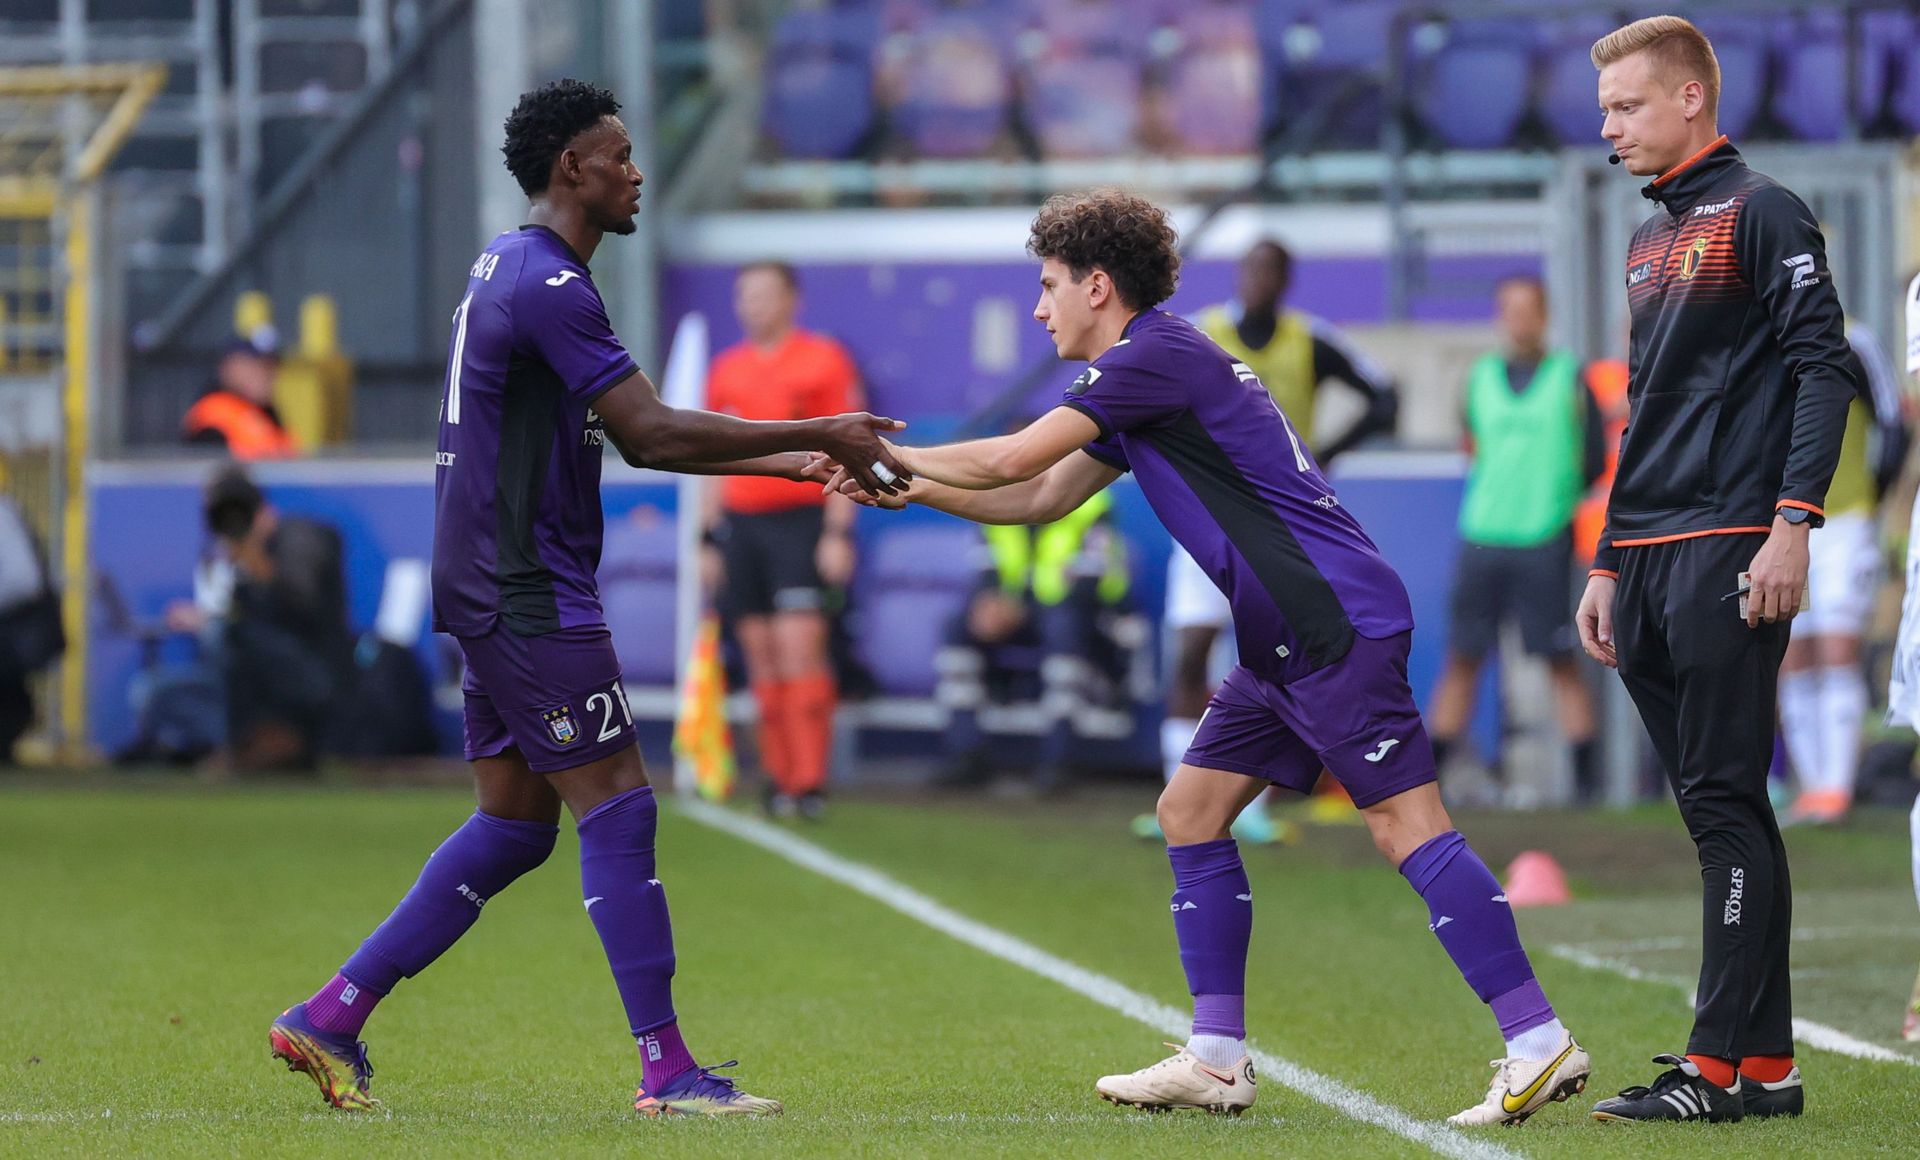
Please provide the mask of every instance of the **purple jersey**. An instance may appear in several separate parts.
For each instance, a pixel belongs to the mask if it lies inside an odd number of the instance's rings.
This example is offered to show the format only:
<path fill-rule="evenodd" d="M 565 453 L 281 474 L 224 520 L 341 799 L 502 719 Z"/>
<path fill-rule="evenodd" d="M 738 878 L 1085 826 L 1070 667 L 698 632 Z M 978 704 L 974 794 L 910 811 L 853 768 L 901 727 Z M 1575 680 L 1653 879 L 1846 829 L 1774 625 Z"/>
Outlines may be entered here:
<path fill-rule="evenodd" d="M 1085 450 L 1107 464 L 1133 473 L 1162 523 L 1229 599 L 1243 666 L 1279 685 L 1340 661 L 1352 646 L 1355 634 L 1381 640 L 1412 629 L 1411 609 L 1404 585 L 1354 518 L 1341 505 L 1304 444 L 1254 373 L 1186 320 L 1157 309 L 1136 316 L 1119 342 L 1096 359 L 1068 390 L 1063 403 L 1094 418 L 1103 436 Z"/>
<path fill-rule="evenodd" d="M 432 573 L 435 630 L 466 636 L 483 635 L 500 622 L 523 637 L 597 624 L 603 620 L 595 575 L 603 545 L 600 487 L 605 432 L 590 406 L 600 395 L 638 369 L 615 335 L 586 265 L 558 235 L 544 227 L 527 226 L 499 235 L 476 261 L 454 318 L 437 453 L 435 538 Z"/>

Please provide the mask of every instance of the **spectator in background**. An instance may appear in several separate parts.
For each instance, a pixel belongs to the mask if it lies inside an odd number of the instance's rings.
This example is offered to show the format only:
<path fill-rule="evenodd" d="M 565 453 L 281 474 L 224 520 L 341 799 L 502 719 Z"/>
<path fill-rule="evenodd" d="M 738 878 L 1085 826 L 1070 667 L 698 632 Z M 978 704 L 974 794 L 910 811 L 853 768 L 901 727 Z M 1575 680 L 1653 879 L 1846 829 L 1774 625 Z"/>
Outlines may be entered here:
<path fill-rule="evenodd" d="M 10 498 L 0 495 L 0 766 L 15 764 L 15 746 L 33 723 L 35 711 L 28 680 L 54 662 L 65 648 L 58 595 L 51 584 L 44 553 L 19 509 Z"/>
<path fill-rule="evenodd" d="M 1448 657 L 1426 718 L 1438 766 L 1444 770 L 1449 750 L 1462 739 L 1471 718 L 1482 664 L 1505 621 L 1517 621 L 1525 651 L 1547 660 L 1562 730 L 1572 749 L 1576 797 L 1583 803 L 1596 799 L 1600 790 L 1594 743 L 1596 726 L 1592 695 L 1576 664 L 1574 629 L 1568 614 L 1573 604 L 1571 527 L 1582 495 L 1605 468 L 1604 418 L 1573 354 L 1547 348 L 1548 303 L 1545 287 L 1536 277 L 1504 279 L 1495 290 L 1495 323 L 1502 346 L 1473 363 L 1465 390 L 1465 423 L 1471 460 L 1459 521 L 1462 549 L 1454 582 Z"/>
<path fill-rule="evenodd" d="M 1251 369 L 1296 430 L 1312 442 L 1316 434 L 1316 408 L 1322 384 L 1335 381 L 1364 398 L 1365 413 L 1343 432 L 1311 448 L 1323 468 L 1347 450 L 1378 434 L 1392 434 L 1398 411 L 1398 390 L 1389 376 L 1334 329 L 1318 319 L 1284 306 L 1291 284 L 1292 260 L 1289 251 L 1275 239 L 1256 241 L 1239 263 L 1235 300 L 1203 310 L 1194 321 L 1226 351 Z M 1167 711 L 1160 738 L 1164 775 L 1170 779 L 1187 749 L 1212 692 L 1208 663 L 1216 641 L 1231 624 L 1227 599 L 1185 551 L 1175 543 L 1170 557 L 1164 626 L 1173 637 L 1169 650 Z M 1275 833 L 1260 798 L 1246 808 L 1235 828 L 1235 837 L 1258 844 L 1274 840 Z M 1135 820 L 1134 830 L 1144 837 L 1159 838 L 1158 821 L 1150 814 Z"/>
<path fill-rule="evenodd" d="M 1781 824 L 1830 824 L 1843 820 L 1852 805 L 1861 756 L 1862 730 L 1871 697 L 1861 653 L 1863 633 L 1874 606 L 1881 576 L 1878 507 L 1904 463 L 1909 443 L 1898 373 L 1873 332 L 1861 323 L 1849 322 L 1846 336 L 1864 371 L 1869 397 L 1855 397 L 1850 406 L 1839 461 L 1825 497 L 1826 524 L 1809 534 L 1808 603 L 1799 614 L 1780 669 L 1779 707 L 1781 731 L 1800 791 Z"/>
<path fill-rule="evenodd" d="M 226 348 L 216 366 L 214 384 L 189 409 L 183 421 L 183 437 L 189 444 L 221 447 L 235 458 L 245 461 L 294 457 L 301 451 L 273 406 L 273 392 L 278 360 L 271 338 L 257 337 L 251 340 L 238 338 Z"/>
<path fill-rule="evenodd" d="M 315 764 L 331 711 L 351 681 L 353 642 L 348 628 L 342 542 L 336 529 L 312 519 L 280 516 L 242 468 L 222 469 L 209 484 L 204 507 L 207 526 L 231 566 L 232 590 L 224 604 L 180 602 L 167 611 L 168 624 L 177 631 L 200 632 L 211 644 L 226 696 L 228 753 L 233 766 L 246 770 L 307 769 Z"/>
<path fill-rule="evenodd" d="M 980 712 L 989 704 L 1034 703 L 1041 709 L 1043 732 L 1034 788 L 1047 792 L 1064 784 L 1081 717 L 1089 710 L 1109 707 L 1121 682 L 1127 650 L 1114 638 L 1114 618 L 1125 602 L 1130 580 L 1125 544 L 1110 520 L 1111 498 L 1104 490 L 1061 519 L 1042 526 L 983 525 L 985 560 L 979 584 L 965 608 L 950 625 L 936 663 L 939 675 L 936 697 L 949 713 L 946 740 L 949 784 L 967 786 L 985 782 L 992 768 Z"/>
<path fill-rule="evenodd" d="M 855 506 L 843 496 L 824 497 L 818 485 L 771 477 L 729 476 L 708 493 L 707 536 L 719 555 L 709 555 L 709 572 L 724 577 L 722 603 L 742 652 L 759 715 L 758 751 L 770 783 L 766 805 L 776 816 L 817 816 L 823 807 L 838 694 L 830 658 L 828 609 L 842 594 L 856 564 L 851 534 Z M 741 269 L 735 284 L 735 310 L 745 338 L 715 358 L 709 373 L 710 409 L 749 420 L 793 420 L 821 417 L 859 409 L 861 390 L 852 359 L 835 340 L 798 327 L 799 291 L 796 271 L 781 262 L 760 262 Z"/>

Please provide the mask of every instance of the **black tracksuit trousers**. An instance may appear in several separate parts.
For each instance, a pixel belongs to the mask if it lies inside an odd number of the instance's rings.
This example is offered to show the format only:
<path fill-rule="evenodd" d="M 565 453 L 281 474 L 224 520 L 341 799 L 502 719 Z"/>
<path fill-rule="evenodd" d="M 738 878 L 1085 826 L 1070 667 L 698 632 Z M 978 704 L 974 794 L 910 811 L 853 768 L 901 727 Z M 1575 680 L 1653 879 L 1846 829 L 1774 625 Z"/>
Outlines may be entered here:
<path fill-rule="evenodd" d="M 1778 672 L 1790 636 L 1787 623 L 1750 627 L 1737 615 L 1737 599 L 1724 600 L 1767 537 L 1758 533 L 1718 534 L 1622 549 L 1613 617 L 1619 672 L 1645 723 L 1699 855 L 1703 885 L 1703 956 L 1688 1052 L 1734 1060 L 1748 1056 L 1790 1054 L 1792 1047 L 1789 957 L 1791 895 L 1786 853 L 1766 789 L 1774 742 Z"/>

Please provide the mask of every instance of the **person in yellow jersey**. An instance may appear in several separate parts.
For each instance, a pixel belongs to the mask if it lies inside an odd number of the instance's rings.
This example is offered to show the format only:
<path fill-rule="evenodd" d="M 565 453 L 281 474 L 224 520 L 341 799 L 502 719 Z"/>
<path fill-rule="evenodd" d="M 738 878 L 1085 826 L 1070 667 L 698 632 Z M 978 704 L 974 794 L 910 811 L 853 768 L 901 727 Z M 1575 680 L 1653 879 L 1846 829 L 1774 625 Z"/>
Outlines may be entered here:
<path fill-rule="evenodd" d="M 1573 603 L 1571 530 L 1580 499 L 1605 468 L 1604 420 L 1578 360 L 1570 352 L 1549 348 L 1547 290 L 1536 277 L 1524 276 L 1504 279 L 1495 291 L 1495 323 L 1502 346 L 1474 362 L 1466 387 L 1464 416 L 1471 460 L 1459 520 L 1461 546 L 1451 602 L 1447 659 L 1428 712 L 1429 728 L 1440 769 L 1470 724 L 1483 661 L 1507 620 L 1517 624 L 1525 652 L 1546 659 L 1561 730 L 1570 748 L 1576 801 L 1588 805 L 1601 793 L 1595 757 L 1596 723 L 1591 693 L 1576 663 L 1575 638 L 1567 614 Z"/>
<path fill-rule="evenodd" d="M 1327 468 L 1336 457 L 1374 435 L 1392 433 L 1398 413 L 1398 391 L 1391 377 L 1328 323 L 1284 305 L 1291 287 L 1292 255 L 1279 241 L 1268 238 L 1253 243 L 1238 265 L 1235 300 L 1204 309 L 1193 321 L 1225 350 L 1253 370 L 1297 431 L 1308 437 L 1318 463 Z M 1169 636 L 1166 716 L 1160 734 L 1165 776 L 1171 777 L 1193 736 L 1211 692 L 1209 659 L 1230 620 L 1227 600 L 1177 543 L 1170 556 L 1164 626 Z M 1331 439 L 1316 441 L 1316 407 L 1323 384 L 1338 383 L 1362 396 L 1366 408 L 1361 417 Z M 1276 833 L 1259 798 L 1242 814 L 1234 832 L 1242 841 L 1272 841 Z M 1141 836 L 1158 837 L 1156 819 L 1147 814 L 1134 822 Z"/>
<path fill-rule="evenodd" d="M 1840 460 L 1826 497 L 1827 523 L 1809 536 L 1809 605 L 1801 614 L 1781 666 L 1779 722 L 1799 791 L 1782 824 L 1829 824 L 1842 820 L 1850 808 L 1860 759 L 1862 726 L 1871 700 L 1861 654 L 1862 638 L 1882 573 L 1877 512 L 1879 500 L 1900 470 L 1908 445 L 1898 374 L 1876 335 L 1859 322 L 1849 322 L 1846 338 L 1864 369 L 1870 397 L 1857 397 L 1850 406 Z"/>

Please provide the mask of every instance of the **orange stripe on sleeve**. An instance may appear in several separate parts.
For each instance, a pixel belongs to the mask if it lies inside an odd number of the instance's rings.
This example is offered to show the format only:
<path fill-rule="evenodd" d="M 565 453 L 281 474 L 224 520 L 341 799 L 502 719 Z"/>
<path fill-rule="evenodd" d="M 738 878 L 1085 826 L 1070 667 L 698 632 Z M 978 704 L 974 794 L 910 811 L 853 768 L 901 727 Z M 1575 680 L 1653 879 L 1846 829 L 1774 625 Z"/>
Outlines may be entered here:
<path fill-rule="evenodd" d="M 1788 499 L 1779 501 L 1776 506 L 1776 510 L 1789 507 L 1804 510 L 1825 518 L 1825 511 L 1818 506 L 1806 502 Z"/>
<path fill-rule="evenodd" d="M 1614 547 L 1649 546 L 1714 535 L 1737 534 L 1768 534 L 1773 530 L 1769 527 L 1734 527 L 1696 531 L 1667 536 L 1627 540 L 1616 539 L 1612 541 Z"/>

